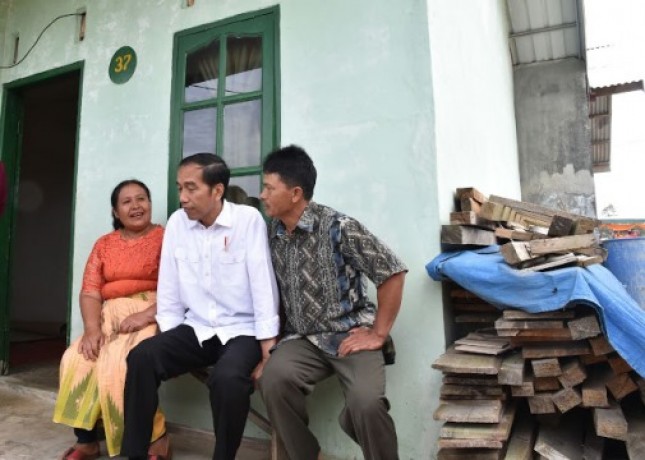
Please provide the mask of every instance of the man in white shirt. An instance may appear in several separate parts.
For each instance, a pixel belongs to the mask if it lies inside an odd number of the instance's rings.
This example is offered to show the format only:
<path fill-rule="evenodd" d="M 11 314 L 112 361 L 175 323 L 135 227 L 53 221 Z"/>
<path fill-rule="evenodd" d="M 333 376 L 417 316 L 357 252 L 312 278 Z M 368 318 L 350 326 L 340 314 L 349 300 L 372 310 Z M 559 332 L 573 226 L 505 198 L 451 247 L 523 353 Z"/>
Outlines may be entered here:
<path fill-rule="evenodd" d="M 213 460 L 233 460 L 241 441 L 255 380 L 260 375 L 279 331 L 278 295 L 268 243 L 266 225 L 260 213 L 252 207 L 230 203 L 224 199 L 230 176 L 230 172 L 224 161 L 216 155 L 203 153 L 184 158 L 179 166 L 177 180 L 181 209 L 172 214 L 166 226 L 161 256 L 158 285 L 156 319 L 162 333 L 144 341 L 129 353 L 124 405 L 125 422 L 122 454 L 132 459 L 148 457 L 153 417 L 158 404 L 157 390 L 161 382 L 196 368 L 213 365 L 208 381 L 216 443 Z"/>

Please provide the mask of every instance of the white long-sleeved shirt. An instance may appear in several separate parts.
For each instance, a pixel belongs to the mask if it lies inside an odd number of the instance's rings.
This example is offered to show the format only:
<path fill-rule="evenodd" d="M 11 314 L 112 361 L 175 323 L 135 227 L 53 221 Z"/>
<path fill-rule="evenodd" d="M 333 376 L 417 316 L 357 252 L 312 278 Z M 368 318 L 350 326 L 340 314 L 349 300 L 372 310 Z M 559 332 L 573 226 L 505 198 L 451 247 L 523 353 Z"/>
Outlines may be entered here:
<path fill-rule="evenodd" d="M 268 243 L 266 224 L 258 211 L 250 206 L 238 205 L 225 201 L 222 210 L 213 225 L 207 228 L 198 221 L 191 221 L 181 208 L 172 214 L 167 223 L 162 247 L 157 294 L 157 312 L 156 319 L 162 332 L 186 323 L 193 328 L 200 343 L 217 335 L 222 344 L 235 337 L 243 335 L 254 336 L 259 340 L 273 338 L 279 334 L 278 293 Z"/>

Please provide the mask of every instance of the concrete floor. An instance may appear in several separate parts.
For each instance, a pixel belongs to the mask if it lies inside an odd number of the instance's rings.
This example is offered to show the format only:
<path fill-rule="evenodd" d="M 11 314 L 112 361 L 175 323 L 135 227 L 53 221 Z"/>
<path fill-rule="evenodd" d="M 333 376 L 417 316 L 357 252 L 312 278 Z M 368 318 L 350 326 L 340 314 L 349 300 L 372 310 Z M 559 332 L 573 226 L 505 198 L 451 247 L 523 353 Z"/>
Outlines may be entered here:
<path fill-rule="evenodd" d="M 57 388 L 58 364 L 50 364 L 16 369 L 8 376 L 0 376 L 0 460 L 58 460 L 62 454 L 74 441 L 73 433 L 69 427 L 53 423 L 51 420 Z M 214 441 L 213 434 L 170 424 L 168 428 L 171 437 L 175 460 L 206 460 L 211 458 Z M 237 457 L 238 460 L 269 460 L 269 443 L 263 440 L 245 439 Z M 103 444 L 101 460 L 109 459 Z"/>

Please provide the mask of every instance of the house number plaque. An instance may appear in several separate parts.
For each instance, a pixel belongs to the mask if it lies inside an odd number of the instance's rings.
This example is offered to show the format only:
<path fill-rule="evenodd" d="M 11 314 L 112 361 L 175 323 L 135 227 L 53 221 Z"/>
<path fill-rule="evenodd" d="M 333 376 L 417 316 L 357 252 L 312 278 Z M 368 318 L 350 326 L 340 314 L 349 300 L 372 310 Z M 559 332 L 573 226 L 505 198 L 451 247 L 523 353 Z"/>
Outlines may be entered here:
<path fill-rule="evenodd" d="M 117 84 L 122 84 L 127 82 L 132 76 L 136 68 L 137 60 L 135 51 L 130 46 L 123 46 L 117 50 L 110 61 L 109 72 L 110 79 Z"/>

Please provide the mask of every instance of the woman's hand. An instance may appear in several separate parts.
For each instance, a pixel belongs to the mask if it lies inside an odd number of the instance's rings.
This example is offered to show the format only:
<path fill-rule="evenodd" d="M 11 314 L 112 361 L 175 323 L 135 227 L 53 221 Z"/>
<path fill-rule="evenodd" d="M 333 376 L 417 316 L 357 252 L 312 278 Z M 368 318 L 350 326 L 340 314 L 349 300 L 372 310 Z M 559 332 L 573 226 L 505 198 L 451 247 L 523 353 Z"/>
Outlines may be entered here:
<path fill-rule="evenodd" d="M 100 350 L 106 340 L 100 329 L 92 329 L 86 329 L 79 343 L 78 352 L 82 354 L 86 360 L 96 361 L 99 355 Z"/>
<path fill-rule="evenodd" d="M 150 324 L 154 323 L 154 316 L 151 316 L 150 312 L 146 310 L 141 312 L 135 313 L 127 317 L 120 323 L 119 328 L 119 333 L 132 333 L 140 330 L 144 328 Z"/>

